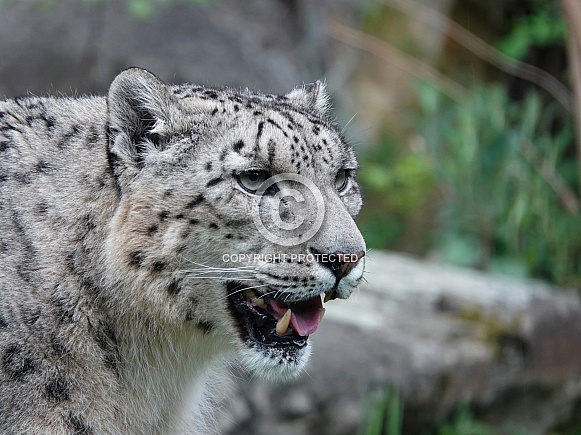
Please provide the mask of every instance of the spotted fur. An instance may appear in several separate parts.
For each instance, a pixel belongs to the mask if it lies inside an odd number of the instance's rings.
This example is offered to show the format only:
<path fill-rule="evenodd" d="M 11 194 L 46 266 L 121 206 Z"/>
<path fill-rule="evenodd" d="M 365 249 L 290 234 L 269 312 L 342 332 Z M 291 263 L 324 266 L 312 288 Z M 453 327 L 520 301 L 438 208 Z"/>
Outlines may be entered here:
<path fill-rule="evenodd" d="M 226 303 L 229 278 L 278 288 L 287 299 L 311 297 L 334 288 L 339 297 L 347 297 L 361 279 L 363 262 L 338 285 L 330 270 L 315 262 L 270 260 L 257 264 L 224 264 L 224 253 L 303 253 L 314 247 L 321 252 L 355 252 L 366 248 L 353 220 L 361 205 L 360 190 L 353 179 L 348 190 L 339 194 L 333 184 L 338 170 L 347 169 L 352 176 L 358 167 L 353 153 L 326 114 L 326 98 L 321 83 L 304 86 L 282 96 L 187 85 L 166 85 L 144 70 L 130 69 L 116 77 L 106 97 L 62 98 L 21 97 L 0 102 L 0 362 L 0 434 L 127 434 L 208 433 L 205 416 L 225 360 L 243 360 L 251 371 L 276 377 L 297 373 L 305 364 L 311 348 L 287 354 L 257 348 L 240 337 Z M 307 243 L 287 248 L 270 243 L 257 232 L 251 217 L 253 198 L 238 185 L 237 173 L 258 166 L 272 173 L 297 173 L 315 182 L 325 197 L 327 216 L 320 231 Z M 287 206 L 286 215 L 296 212 Z"/>

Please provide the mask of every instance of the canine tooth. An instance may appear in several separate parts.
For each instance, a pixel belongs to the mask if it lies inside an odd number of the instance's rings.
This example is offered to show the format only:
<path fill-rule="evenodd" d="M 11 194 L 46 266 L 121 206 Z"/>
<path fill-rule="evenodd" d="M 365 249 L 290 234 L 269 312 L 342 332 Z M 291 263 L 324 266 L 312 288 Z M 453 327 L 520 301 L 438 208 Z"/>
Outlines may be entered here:
<path fill-rule="evenodd" d="M 323 318 L 325 313 L 325 308 L 321 308 L 320 315 L 320 320 L 321 322 Z"/>
<path fill-rule="evenodd" d="M 289 327 L 292 312 L 290 308 L 285 312 L 285 313 L 278 321 L 275 329 L 276 333 L 280 335 L 284 335 L 288 329 Z"/>
<path fill-rule="evenodd" d="M 265 301 L 260 297 L 256 297 L 251 301 L 254 303 L 259 307 L 265 309 L 266 309 L 267 305 Z"/>
<path fill-rule="evenodd" d="M 329 302 L 331 300 L 333 293 L 334 292 L 327 292 L 329 293 L 325 293 L 324 302 L 325 303 Z"/>

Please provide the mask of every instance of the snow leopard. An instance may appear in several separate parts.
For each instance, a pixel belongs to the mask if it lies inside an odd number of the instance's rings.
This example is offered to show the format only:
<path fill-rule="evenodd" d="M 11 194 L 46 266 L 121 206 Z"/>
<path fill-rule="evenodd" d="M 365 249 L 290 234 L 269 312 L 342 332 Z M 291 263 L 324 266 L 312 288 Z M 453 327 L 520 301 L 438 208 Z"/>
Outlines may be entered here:
<path fill-rule="evenodd" d="M 166 434 L 209 433 L 214 394 L 234 363 L 268 379 L 290 378 L 303 370 L 310 353 L 309 336 L 317 330 L 328 301 L 349 298 L 363 278 L 366 245 L 354 220 L 362 205 L 360 189 L 355 179 L 358 164 L 353 150 L 330 115 L 324 83 L 304 84 L 280 96 L 251 90 L 165 83 L 143 68 L 128 68 L 113 79 L 106 96 L 17 97 L 0 103 L 0 434 Z"/>

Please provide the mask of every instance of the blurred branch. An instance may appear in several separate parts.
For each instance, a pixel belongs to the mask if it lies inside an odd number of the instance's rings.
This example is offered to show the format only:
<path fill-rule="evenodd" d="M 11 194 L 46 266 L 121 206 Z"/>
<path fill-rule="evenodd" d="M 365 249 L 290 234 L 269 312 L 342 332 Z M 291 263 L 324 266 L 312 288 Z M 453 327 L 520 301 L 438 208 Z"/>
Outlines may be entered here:
<path fill-rule="evenodd" d="M 574 215 L 578 214 L 581 207 L 580 201 L 575 192 L 570 189 L 551 163 L 545 158 L 539 156 L 530 140 L 526 138 L 521 142 L 519 151 L 525 159 L 541 176 L 557 195 L 567 212 Z"/>
<path fill-rule="evenodd" d="M 568 48 L 570 72 L 569 73 L 571 78 L 573 89 L 574 117 L 574 123 L 576 131 L 577 153 L 579 172 L 580 193 L 581 191 L 581 29 L 578 24 L 581 23 L 581 3 L 577 0 L 561 0 L 561 5 L 567 24 L 568 39 L 567 44 Z"/>
<path fill-rule="evenodd" d="M 336 40 L 368 52 L 383 60 L 387 61 L 391 65 L 395 66 L 414 76 L 432 84 L 444 93 L 455 100 L 462 100 L 466 95 L 466 89 L 458 83 L 452 80 L 438 71 L 427 63 L 408 55 L 394 47 L 394 46 L 378 38 L 347 26 L 335 20 L 331 20 L 329 28 L 330 36 Z"/>
<path fill-rule="evenodd" d="M 554 97 L 568 112 L 572 112 L 571 94 L 567 87 L 549 73 L 533 65 L 506 56 L 492 46 L 487 43 L 437 10 L 413 0 L 382 0 L 382 2 L 414 18 L 420 17 L 426 23 L 439 28 L 446 28 L 448 36 L 484 60 L 495 66 L 504 72 L 528 81 L 535 84 L 544 89 Z M 574 19 L 569 15 L 570 26 L 581 36 L 581 31 L 578 26 L 581 18 L 578 16 Z M 581 10 L 581 4 L 576 0 L 562 0 L 562 3 L 568 3 Z"/>

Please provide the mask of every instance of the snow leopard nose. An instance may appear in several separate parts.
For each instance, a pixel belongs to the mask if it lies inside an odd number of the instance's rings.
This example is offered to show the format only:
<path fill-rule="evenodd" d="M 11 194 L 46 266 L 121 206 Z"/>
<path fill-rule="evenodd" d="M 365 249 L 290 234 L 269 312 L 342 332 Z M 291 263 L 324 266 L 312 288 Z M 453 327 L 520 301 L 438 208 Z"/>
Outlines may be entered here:
<path fill-rule="evenodd" d="M 331 253 L 323 253 L 311 247 L 311 253 L 314 255 L 317 262 L 328 268 L 335 276 L 339 280 L 350 273 L 353 268 L 358 262 L 365 255 L 365 251 L 360 251 L 356 253 L 347 253 L 339 251 Z"/>

